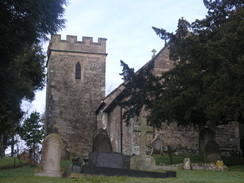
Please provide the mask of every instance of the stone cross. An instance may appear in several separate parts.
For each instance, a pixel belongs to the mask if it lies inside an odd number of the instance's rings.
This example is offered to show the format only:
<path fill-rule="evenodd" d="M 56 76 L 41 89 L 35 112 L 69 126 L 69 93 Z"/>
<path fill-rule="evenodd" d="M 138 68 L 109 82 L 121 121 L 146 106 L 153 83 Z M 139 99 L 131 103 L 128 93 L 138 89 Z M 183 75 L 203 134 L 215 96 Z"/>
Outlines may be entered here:
<path fill-rule="evenodd" d="M 154 48 L 152 51 L 153 53 L 152 58 L 156 57 L 155 56 L 156 51 L 157 52 Z"/>
<path fill-rule="evenodd" d="M 147 125 L 147 120 L 146 118 L 142 118 L 140 122 L 140 126 L 136 126 L 134 129 L 134 132 L 138 132 L 142 133 L 140 135 L 140 155 L 146 155 L 146 151 L 147 137 L 147 133 L 151 133 L 153 132 L 153 128 Z"/>

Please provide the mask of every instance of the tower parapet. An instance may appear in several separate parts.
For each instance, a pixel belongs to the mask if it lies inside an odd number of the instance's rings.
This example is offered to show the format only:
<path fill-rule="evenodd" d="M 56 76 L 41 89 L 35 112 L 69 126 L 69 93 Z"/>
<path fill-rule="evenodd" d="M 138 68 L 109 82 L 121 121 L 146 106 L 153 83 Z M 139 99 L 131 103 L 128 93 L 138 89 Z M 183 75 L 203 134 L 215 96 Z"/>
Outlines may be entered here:
<path fill-rule="evenodd" d="M 62 40 L 60 34 L 56 34 L 52 36 L 52 37 L 48 47 L 48 57 L 51 51 L 73 52 L 81 53 L 92 54 L 107 55 L 106 52 L 106 38 L 98 38 L 98 42 L 93 42 L 93 38 L 91 37 L 82 37 L 82 41 L 77 41 L 77 36 L 68 35 L 66 36 L 66 40 Z"/>

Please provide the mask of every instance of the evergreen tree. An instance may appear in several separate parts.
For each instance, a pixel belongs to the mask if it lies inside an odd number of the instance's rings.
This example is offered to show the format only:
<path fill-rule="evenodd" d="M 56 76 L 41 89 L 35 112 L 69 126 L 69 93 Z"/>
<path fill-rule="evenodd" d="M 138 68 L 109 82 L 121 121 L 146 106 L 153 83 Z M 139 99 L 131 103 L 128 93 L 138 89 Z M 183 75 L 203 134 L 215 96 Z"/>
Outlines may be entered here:
<path fill-rule="evenodd" d="M 121 79 L 126 80 L 127 80 L 131 78 L 132 76 L 133 78 L 134 72 L 134 68 L 129 68 L 128 64 L 127 64 L 123 61 L 121 60 L 120 62 L 122 67 L 123 67 L 122 73 L 119 74 L 124 77 Z"/>
<path fill-rule="evenodd" d="M 203 125 L 214 126 L 227 123 L 231 121 L 238 121 L 244 124 L 244 87 L 243 83 L 244 73 L 244 54 L 243 50 L 244 44 L 244 3 L 237 0 L 204 0 L 204 4 L 208 10 L 208 14 L 204 20 L 197 20 L 191 24 L 182 18 L 178 21 L 178 27 L 175 34 L 168 33 L 162 29 L 156 29 L 156 33 L 165 40 L 165 36 L 159 35 L 170 35 L 170 59 L 175 61 L 175 67 L 161 76 L 162 85 L 158 94 L 157 98 L 150 98 L 152 105 L 147 105 L 149 113 L 148 118 L 152 125 L 156 127 L 161 127 L 162 122 L 171 122 L 176 121 L 180 125 L 185 126 L 194 125 Z M 135 103 L 132 103 L 127 106 L 128 110 L 132 105 L 140 106 Z M 151 89 L 145 88 L 144 94 Z M 134 94 L 129 96 L 133 98 Z M 161 34 L 159 30 L 163 30 Z M 135 80 L 130 82 L 137 82 Z"/>
<path fill-rule="evenodd" d="M 126 87 L 125 88 L 122 93 L 121 97 L 126 99 L 119 103 L 125 110 L 123 115 L 127 124 L 128 125 L 131 118 L 132 118 L 139 115 L 143 107 L 145 107 L 145 110 L 150 110 L 154 103 L 157 99 L 160 94 L 162 87 L 159 77 L 154 76 L 152 72 L 151 71 L 154 65 L 154 61 L 150 62 L 134 74 L 134 69 L 130 68 L 124 61 L 122 65 L 123 67 L 123 72 L 119 75 L 122 75 L 125 82 L 122 84 Z"/>
<path fill-rule="evenodd" d="M 0 139 L 6 139 L 4 136 L 8 135 L 18 124 L 23 115 L 20 106 L 22 99 L 33 100 L 35 91 L 43 89 L 44 85 L 45 71 L 44 67 L 45 61 L 44 53 L 41 47 L 41 42 L 47 40 L 48 35 L 55 33 L 59 30 L 64 27 L 65 20 L 62 18 L 64 11 L 64 7 L 66 4 L 66 0 L 0 0 L 0 34 L 3 36 L 0 36 L 0 111 Z M 6 146 L 5 141 L 2 141 L 2 146 Z"/>
<path fill-rule="evenodd" d="M 34 158 L 35 158 L 35 153 L 37 149 L 38 148 L 38 144 L 41 144 L 42 139 L 43 141 L 44 135 L 43 122 L 40 117 L 40 115 L 38 112 L 34 112 L 32 113 L 31 113 L 30 117 L 26 119 L 20 129 L 20 133 L 19 134 L 22 139 L 27 143 L 25 144 L 29 147 L 31 154 L 30 154 L 32 158 L 34 154 Z"/>

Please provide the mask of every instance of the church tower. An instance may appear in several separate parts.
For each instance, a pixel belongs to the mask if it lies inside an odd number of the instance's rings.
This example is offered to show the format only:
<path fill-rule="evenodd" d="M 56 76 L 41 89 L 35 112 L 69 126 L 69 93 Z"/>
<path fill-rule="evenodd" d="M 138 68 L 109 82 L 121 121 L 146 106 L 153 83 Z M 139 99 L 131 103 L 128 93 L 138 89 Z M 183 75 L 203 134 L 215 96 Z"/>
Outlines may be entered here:
<path fill-rule="evenodd" d="M 95 108 L 98 106 L 105 95 L 105 79 L 106 45 L 106 38 L 98 38 L 98 42 L 93 42 L 92 37 L 82 37 L 82 41 L 77 41 L 77 36 L 67 36 L 65 40 L 61 40 L 61 35 L 53 35 L 49 44 L 48 50 L 47 73 L 46 105 L 45 124 L 45 135 L 53 133 L 60 134 L 66 145 L 66 149 L 72 157 L 80 155 L 87 156 L 92 148 L 92 136 L 96 128 L 96 123 Z"/>

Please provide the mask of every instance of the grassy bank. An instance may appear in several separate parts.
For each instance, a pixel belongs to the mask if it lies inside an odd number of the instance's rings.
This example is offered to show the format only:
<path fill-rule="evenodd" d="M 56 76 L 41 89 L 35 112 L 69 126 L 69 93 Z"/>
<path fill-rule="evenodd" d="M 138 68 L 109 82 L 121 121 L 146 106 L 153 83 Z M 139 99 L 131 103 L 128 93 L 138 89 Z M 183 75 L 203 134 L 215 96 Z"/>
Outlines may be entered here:
<path fill-rule="evenodd" d="M 244 177 L 244 165 L 233 165 L 229 167 L 229 172 L 223 172 L 205 171 L 201 170 L 197 171 L 183 170 L 177 170 L 177 178 L 157 179 L 142 178 L 122 177 L 110 177 L 100 176 L 81 178 L 77 179 L 61 178 L 37 177 L 34 176 L 34 172 L 38 167 L 32 167 L 28 166 L 19 168 L 12 169 L 0 170 L 0 183 L 25 183 L 29 182 L 34 183 L 101 183 L 105 183 L 107 182 L 112 183 L 116 182 L 140 183 L 165 183 L 163 182 L 172 183 L 217 183 L 215 182 L 224 183 L 243 183 Z M 173 159 L 174 163 L 182 163 L 182 157 L 174 156 Z M 165 161 L 168 157 L 162 156 L 164 157 L 156 157 L 158 163 Z M 61 166 L 66 167 L 70 165 L 70 162 L 62 162 Z M 199 157 L 191 157 L 192 162 L 197 161 L 199 162 Z M 1 167 L 2 160 L 0 160 L 0 165 Z M 242 162 L 243 158 L 238 162 Z"/>
<path fill-rule="evenodd" d="M 18 166 L 24 165 L 27 163 L 22 161 L 21 162 L 18 158 L 8 157 L 4 157 L 0 159 L 0 169 L 4 168 L 8 168 Z"/>
<path fill-rule="evenodd" d="M 184 158 L 189 158 L 191 159 L 191 163 L 204 163 L 204 160 L 202 156 L 196 155 L 194 156 L 173 156 L 173 164 L 178 164 L 183 163 Z M 244 165 L 244 158 L 236 157 L 222 156 L 221 158 L 224 162 L 224 164 L 228 166 L 239 165 Z M 170 165 L 170 160 L 168 156 L 154 156 L 155 160 L 156 160 L 156 164 L 159 165 L 162 163 L 164 163 L 166 165 Z"/>
<path fill-rule="evenodd" d="M 181 170 L 177 171 L 177 178 L 157 179 L 142 178 L 122 177 L 111 177 L 99 176 L 87 178 L 72 179 L 66 178 L 57 178 L 41 177 L 37 177 L 33 176 L 35 171 L 36 167 L 22 167 L 18 168 L 9 170 L 0 170 L 0 183 L 25 183 L 29 182 L 34 183 L 88 183 L 105 183 L 107 182 L 112 183 L 117 182 L 140 183 L 165 183 L 163 182 L 172 183 L 217 183 L 215 182 L 224 183 L 243 183 L 244 177 L 244 172 L 242 171 L 215 172 L 211 171 L 186 171 Z"/>

